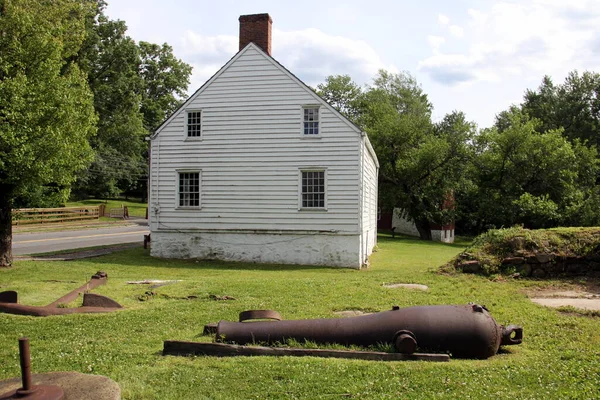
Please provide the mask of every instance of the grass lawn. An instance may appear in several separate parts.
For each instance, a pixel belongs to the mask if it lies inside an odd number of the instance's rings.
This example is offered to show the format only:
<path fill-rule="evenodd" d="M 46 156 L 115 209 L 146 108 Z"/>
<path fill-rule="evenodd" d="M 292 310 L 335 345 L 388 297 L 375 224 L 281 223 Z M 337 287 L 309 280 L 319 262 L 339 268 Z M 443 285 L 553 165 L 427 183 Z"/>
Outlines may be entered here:
<path fill-rule="evenodd" d="M 120 384 L 124 399 L 321 399 L 344 398 L 369 399 L 427 398 L 462 399 L 600 399 L 600 319 L 563 314 L 531 303 L 522 292 L 529 287 L 560 283 L 547 281 L 492 280 L 472 275 L 440 275 L 435 270 L 465 248 L 460 245 L 449 245 L 381 235 L 370 269 L 360 271 L 328 268 L 185 261 L 165 261 L 153 259 L 142 249 L 131 249 L 98 258 L 67 262 L 44 262 L 18 261 L 12 269 L 0 270 L 0 290 L 18 290 L 21 304 L 44 305 L 78 286 L 99 269 L 109 274 L 109 284 L 94 290 L 121 303 L 125 310 L 107 314 L 60 316 L 41 318 L 0 314 L 0 380 L 19 375 L 17 338 L 27 336 L 31 339 L 32 367 L 34 372 L 71 370 L 108 376 Z M 380 362 L 336 359 L 255 357 L 251 358 L 178 357 L 160 355 L 164 340 L 211 341 L 201 335 L 205 323 L 226 319 L 235 321 L 240 311 L 251 309 L 275 309 L 286 319 L 335 317 L 334 312 L 347 309 L 386 310 L 395 305 L 461 304 L 468 302 L 485 304 L 500 324 L 521 324 L 524 328 L 524 343 L 486 360 L 452 360 L 448 363 L 412 362 Z M 142 302 L 137 298 L 149 288 L 141 285 L 128 285 L 126 281 L 143 279 L 184 280 L 155 290 L 159 295 Z M 431 289 L 427 292 L 383 288 L 382 283 L 425 283 Z M 210 294 L 232 296 L 236 300 L 218 301 L 209 299 Z M 182 299 L 191 295 L 199 297 L 192 300 Z"/>
<path fill-rule="evenodd" d="M 147 203 L 135 200 L 113 199 L 104 200 L 98 199 L 90 199 L 74 202 L 70 202 L 66 203 L 65 207 L 90 206 L 98 206 L 102 204 L 106 204 L 107 209 L 114 208 L 118 208 L 124 206 L 128 206 L 129 215 L 139 217 L 145 217 L 146 211 Z"/>

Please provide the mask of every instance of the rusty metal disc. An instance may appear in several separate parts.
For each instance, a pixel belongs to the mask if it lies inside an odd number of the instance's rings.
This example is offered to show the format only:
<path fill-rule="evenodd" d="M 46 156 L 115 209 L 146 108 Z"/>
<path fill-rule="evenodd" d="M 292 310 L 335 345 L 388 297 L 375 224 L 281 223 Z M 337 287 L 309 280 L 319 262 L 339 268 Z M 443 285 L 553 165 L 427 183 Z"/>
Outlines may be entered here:
<path fill-rule="evenodd" d="M 244 311 L 239 314 L 239 322 L 242 322 L 250 320 L 270 319 L 272 320 L 281 321 L 282 319 L 281 315 L 277 311 L 269 310 L 247 310 L 249 311 Z"/>
<path fill-rule="evenodd" d="M 0 395 L 0 400 L 10 400 L 14 399 L 27 400 L 60 400 L 64 398 L 64 393 L 63 389 L 59 386 L 53 385 L 38 385 L 33 387 L 29 390 L 19 389 Z"/>
<path fill-rule="evenodd" d="M 398 332 L 394 335 L 393 343 L 395 348 L 398 353 L 407 354 L 411 354 L 415 353 L 417 346 L 417 342 L 414 334 L 407 330 L 402 330 Z"/>

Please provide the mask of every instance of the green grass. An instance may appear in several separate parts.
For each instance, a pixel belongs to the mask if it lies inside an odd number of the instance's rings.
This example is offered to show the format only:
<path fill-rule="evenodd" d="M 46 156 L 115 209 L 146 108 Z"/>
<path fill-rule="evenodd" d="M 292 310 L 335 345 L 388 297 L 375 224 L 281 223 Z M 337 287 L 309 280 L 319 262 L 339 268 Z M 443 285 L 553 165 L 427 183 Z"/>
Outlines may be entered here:
<path fill-rule="evenodd" d="M 483 277 L 463 274 L 443 275 L 437 268 L 465 249 L 460 245 L 449 245 L 381 235 L 369 269 L 360 271 L 329 268 L 187 261 L 164 261 L 151 258 L 143 249 L 131 249 L 94 259 L 73 261 L 67 263 L 18 261 L 12 269 L 0 270 L 0 290 L 18 290 L 21 304 L 45 305 L 82 283 L 98 270 L 109 272 L 108 284 L 94 290 L 121 303 L 126 309 L 114 313 L 40 318 L 0 314 L 0 380 L 19 375 L 17 338 L 24 335 L 31 339 L 32 367 L 34 372 L 71 370 L 108 376 L 119 383 L 124 399 L 322 399 L 341 398 L 370 399 L 426 398 L 445 399 L 595 399 L 600 397 L 600 321 L 596 318 L 565 314 L 533 304 L 522 292 L 532 285 L 543 285 L 542 281 L 492 281 Z M 276 357 L 232 358 L 161 356 L 163 340 L 211 341 L 201 335 L 204 324 L 222 319 L 237 320 L 238 312 L 249 309 L 275 309 L 286 319 L 335 317 L 334 311 L 349 309 L 388 310 L 393 305 L 463 304 L 469 302 L 485 304 L 500 324 L 521 324 L 524 328 L 524 342 L 486 360 L 453 360 L 449 363 L 409 362 L 379 362 L 335 359 Z M 128 285 L 126 281 L 144 279 L 184 280 L 152 290 L 165 296 L 153 296 L 146 301 L 137 300 L 149 287 L 141 285 Z M 383 288 L 382 283 L 425 283 L 431 289 L 427 292 Z M 209 299 L 211 294 L 232 296 L 236 300 L 218 301 Z M 191 300 L 176 298 L 198 296 Z"/>
<path fill-rule="evenodd" d="M 100 199 L 89 199 L 87 200 L 78 201 L 74 202 L 69 202 L 64 205 L 68 207 L 85 206 L 98 206 L 101 204 L 106 204 L 107 209 L 114 208 L 118 208 L 123 206 L 127 206 L 131 217 L 135 216 L 138 217 L 145 217 L 146 211 L 147 203 L 133 200 L 115 199 L 102 200 Z"/>

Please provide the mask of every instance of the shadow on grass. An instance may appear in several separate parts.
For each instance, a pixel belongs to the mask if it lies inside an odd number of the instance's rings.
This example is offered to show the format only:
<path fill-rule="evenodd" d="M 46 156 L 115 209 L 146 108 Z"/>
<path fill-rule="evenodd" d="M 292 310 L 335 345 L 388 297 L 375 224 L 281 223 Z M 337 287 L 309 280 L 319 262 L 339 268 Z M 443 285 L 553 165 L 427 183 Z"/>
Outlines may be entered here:
<path fill-rule="evenodd" d="M 146 250 L 141 248 L 134 248 L 115 252 L 109 255 L 97 257 L 90 260 L 96 265 L 109 264 L 117 264 L 125 266 L 134 266 L 148 268 L 199 269 L 200 270 L 217 269 L 221 270 L 262 271 L 291 271 L 316 270 L 357 271 L 350 268 L 345 268 L 325 266 L 305 265 L 271 264 L 244 262 L 231 262 L 215 260 L 175 259 L 163 259 L 150 256 L 150 250 Z"/>

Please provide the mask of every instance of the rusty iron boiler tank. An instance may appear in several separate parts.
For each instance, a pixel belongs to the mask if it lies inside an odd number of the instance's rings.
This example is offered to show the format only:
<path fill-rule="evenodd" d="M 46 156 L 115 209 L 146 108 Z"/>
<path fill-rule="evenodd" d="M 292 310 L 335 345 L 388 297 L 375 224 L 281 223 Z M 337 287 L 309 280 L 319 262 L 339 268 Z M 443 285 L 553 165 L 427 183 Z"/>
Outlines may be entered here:
<path fill-rule="evenodd" d="M 369 346 L 384 343 L 392 344 L 397 352 L 411 354 L 418 348 L 422 351 L 449 352 L 453 357 L 486 359 L 496 354 L 501 345 L 513 345 L 522 343 L 523 327 L 511 325 L 507 327 L 497 324 L 484 306 L 470 304 L 461 305 L 418 306 L 406 308 L 394 306 L 392 310 L 357 317 L 330 319 L 239 322 L 220 321 L 217 327 L 217 341 L 240 344 L 259 343 L 281 343 L 288 339 L 293 339 L 301 342 L 308 341 L 323 344 L 334 344 Z"/>

